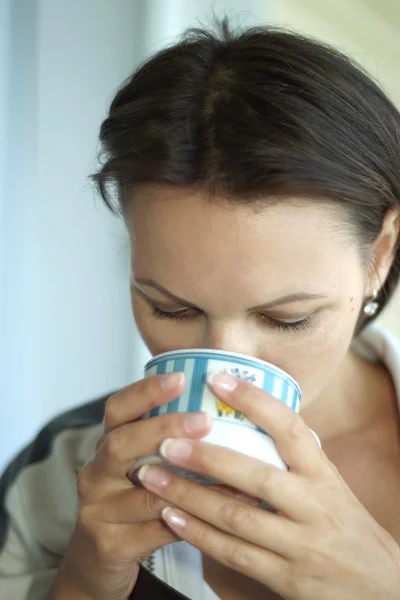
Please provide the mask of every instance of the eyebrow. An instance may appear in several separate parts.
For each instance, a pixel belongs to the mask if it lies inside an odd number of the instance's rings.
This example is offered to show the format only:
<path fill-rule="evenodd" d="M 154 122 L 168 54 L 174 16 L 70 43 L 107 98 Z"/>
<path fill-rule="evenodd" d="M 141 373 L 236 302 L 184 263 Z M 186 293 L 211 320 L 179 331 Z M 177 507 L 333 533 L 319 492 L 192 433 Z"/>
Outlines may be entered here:
<path fill-rule="evenodd" d="M 328 296 L 321 294 L 302 292 L 297 292 L 295 293 L 289 294 L 264 304 L 253 307 L 248 310 L 253 311 L 260 311 L 269 309 L 286 304 L 302 301 L 320 299 L 324 299 Z M 177 303 L 197 310 L 201 310 L 199 307 L 177 296 L 169 291 L 158 283 L 150 279 L 138 279 L 133 281 L 138 288 L 137 284 L 144 285 L 152 287 L 161 293 Z"/>

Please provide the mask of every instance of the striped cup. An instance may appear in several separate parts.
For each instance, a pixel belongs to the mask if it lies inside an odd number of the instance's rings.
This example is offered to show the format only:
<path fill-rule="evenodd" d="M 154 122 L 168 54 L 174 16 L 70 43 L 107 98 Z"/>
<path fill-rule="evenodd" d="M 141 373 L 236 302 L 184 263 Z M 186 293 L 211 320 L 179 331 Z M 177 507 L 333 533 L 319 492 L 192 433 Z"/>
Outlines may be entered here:
<path fill-rule="evenodd" d="M 170 413 L 204 411 L 213 418 L 213 429 L 202 440 L 237 451 L 284 469 L 288 468 L 279 454 L 273 441 L 267 432 L 249 421 L 245 416 L 217 398 L 212 392 L 207 383 L 207 379 L 210 375 L 218 373 L 227 373 L 250 382 L 283 402 L 293 410 L 299 412 L 301 392 L 295 380 L 282 370 L 269 363 L 241 354 L 204 349 L 190 349 L 163 353 L 152 358 L 145 366 L 144 377 L 174 372 L 184 372 L 186 379 L 186 387 L 180 396 L 167 404 L 152 410 L 145 418 Z M 209 478 L 198 475 L 165 463 L 161 457 L 144 457 L 140 464 L 159 464 L 172 471 L 199 483 L 219 483 Z"/>

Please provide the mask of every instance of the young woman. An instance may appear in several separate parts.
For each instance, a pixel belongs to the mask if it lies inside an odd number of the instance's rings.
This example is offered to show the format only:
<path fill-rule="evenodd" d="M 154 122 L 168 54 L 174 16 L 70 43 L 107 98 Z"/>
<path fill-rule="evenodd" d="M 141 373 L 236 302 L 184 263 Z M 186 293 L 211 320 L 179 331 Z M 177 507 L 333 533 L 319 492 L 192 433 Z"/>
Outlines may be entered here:
<path fill-rule="evenodd" d="M 282 471 L 245 456 L 200 442 L 211 426 L 205 415 L 167 415 L 140 421 L 141 414 L 178 396 L 186 382 L 181 374 L 149 378 L 53 420 L 5 472 L 2 485 L 2 528 L 0 538 L 0 595 L 2 599 L 57 600 L 193 599 L 396 600 L 400 593 L 400 448 L 399 443 L 400 345 L 371 323 L 388 302 L 399 276 L 400 115 L 388 98 L 358 66 L 335 49 L 293 33 L 267 27 L 231 32 L 225 20 L 217 31 L 189 30 L 179 43 L 160 52 L 140 67 L 116 94 L 100 132 L 105 161 L 94 178 L 105 201 L 121 213 L 129 232 L 132 249 L 132 307 L 140 331 L 152 354 L 179 348 L 206 347 L 240 352 L 269 361 L 289 372 L 300 384 L 303 394 L 300 416 L 249 383 L 222 376 L 212 382 L 215 393 L 272 435 L 289 471 Z M 165 439 L 164 447 L 171 461 L 217 478 L 227 487 L 202 487 L 152 466 L 137 474 L 136 458 L 157 452 Z M 266 500 L 275 511 L 260 510 L 259 501 Z M 318 446 L 310 428 L 318 434 L 323 448 Z"/>

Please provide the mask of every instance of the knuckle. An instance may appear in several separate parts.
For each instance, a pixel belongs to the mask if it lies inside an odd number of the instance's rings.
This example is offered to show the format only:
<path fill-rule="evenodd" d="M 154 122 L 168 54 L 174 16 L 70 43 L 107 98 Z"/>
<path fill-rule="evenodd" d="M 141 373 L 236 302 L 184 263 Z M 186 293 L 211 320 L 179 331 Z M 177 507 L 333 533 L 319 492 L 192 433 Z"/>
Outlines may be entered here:
<path fill-rule="evenodd" d="M 298 568 L 298 572 L 301 573 L 303 578 L 308 581 L 323 579 L 331 572 L 332 566 L 332 559 L 337 553 L 338 549 L 342 544 L 343 537 L 342 532 L 338 535 L 333 535 L 327 530 L 322 532 L 320 527 L 316 527 L 308 530 L 307 535 L 299 537 L 299 549 L 296 562 Z"/>
<path fill-rule="evenodd" d="M 104 432 L 98 439 L 95 446 L 95 452 L 97 453 L 102 444 L 103 444 L 105 437 Z"/>
<path fill-rule="evenodd" d="M 121 550 L 121 541 L 119 538 L 119 529 L 117 525 L 113 525 L 109 524 L 106 530 L 101 533 L 103 534 L 97 534 L 95 540 L 96 552 L 101 561 L 107 563 L 110 559 L 115 560 L 115 556 L 119 554 Z"/>
<path fill-rule="evenodd" d="M 307 554 L 306 565 L 304 572 L 308 579 L 323 579 L 330 570 L 332 565 L 332 555 L 327 550 L 326 546 L 316 541 L 311 545 L 309 546 Z"/>
<path fill-rule="evenodd" d="M 226 558 L 227 566 L 236 571 L 243 572 L 248 572 L 250 568 L 251 564 L 251 558 L 249 550 L 246 546 L 239 542 L 231 543 L 231 547 L 227 551 Z"/>
<path fill-rule="evenodd" d="M 157 421 L 157 436 L 160 440 L 170 436 L 176 429 L 174 425 L 176 415 L 172 414 L 169 414 L 158 417 Z"/>
<path fill-rule="evenodd" d="M 167 506 L 167 502 L 154 494 L 146 490 L 144 493 L 144 497 L 143 502 L 145 511 L 151 514 L 157 514 L 161 512 L 161 510 Z"/>
<path fill-rule="evenodd" d="M 309 430 L 301 416 L 297 413 L 293 411 L 293 413 L 291 414 L 286 427 L 286 433 L 289 438 L 296 439 L 303 435 L 309 434 Z"/>
<path fill-rule="evenodd" d="M 164 439 L 168 437 L 187 436 L 187 432 L 185 428 L 185 424 L 186 414 L 182 413 L 171 413 L 155 417 L 155 421 L 157 418 L 157 425 L 156 434 L 159 439 Z"/>
<path fill-rule="evenodd" d="M 77 476 L 77 487 L 78 497 L 80 501 L 85 503 L 89 499 L 93 486 L 91 480 L 90 472 L 90 468 L 89 464 L 83 467 L 79 472 Z"/>
<path fill-rule="evenodd" d="M 230 503 L 223 507 L 220 519 L 222 524 L 229 528 L 230 531 L 235 534 L 240 535 L 249 530 L 252 519 L 251 512 L 248 506 L 234 503 Z"/>
<path fill-rule="evenodd" d="M 119 462 L 123 456 L 124 438 L 122 429 L 116 429 L 107 435 L 104 441 L 103 447 L 106 459 L 107 459 L 113 462 Z"/>
<path fill-rule="evenodd" d="M 94 509 L 90 506 L 84 505 L 80 505 L 78 509 L 77 520 L 80 529 L 87 537 L 91 538 L 95 537 L 96 532 L 98 528 L 94 514 Z"/>
<path fill-rule="evenodd" d="M 341 517 L 340 513 L 335 510 L 332 510 L 332 506 L 325 506 L 319 501 L 315 511 L 315 520 L 327 533 L 331 533 L 337 531 L 341 531 L 345 525 Z"/>
<path fill-rule="evenodd" d="M 256 496 L 267 501 L 271 494 L 275 495 L 279 492 L 279 488 L 281 479 L 281 473 L 279 469 L 270 468 L 264 470 L 257 484 L 257 492 Z"/>
<path fill-rule="evenodd" d="M 151 391 L 152 385 L 152 378 L 145 378 L 139 380 L 135 383 L 133 387 L 134 395 L 140 396 L 145 394 L 149 392 L 150 389 Z"/>
<path fill-rule="evenodd" d="M 165 375 L 157 375 L 143 379 L 137 383 L 137 394 L 146 397 L 147 409 L 148 410 L 159 407 L 163 402 L 169 393 L 164 387 L 163 383 L 168 375 L 164 374 Z"/>
<path fill-rule="evenodd" d="M 147 410 L 150 411 L 155 408 L 159 407 L 163 400 L 162 390 L 159 381 L 155 382 L 152 382 L 147 389 L 143 391 L 143 395 L 146 394 L 147 404 Z"/>
<path fill-rule="evenodd" d="M 143 397 L 144 395 L 148 403 L 147 406 L 148 410 L 158 407 L 162 398 L 162 389 L 160 383 L 160 376 L 153 376 L 155 377 L 145 378 L 136 382 L 134 390 L 135 390 L 135 395 Z"/>
<path fill-rule="evenodd" d="M 104 413 L 104 421 L 107 429 L 111 429 L 117 424 L 119 423 L 119 410 L 116 394 L 108 398 L 105 404 Z"/>

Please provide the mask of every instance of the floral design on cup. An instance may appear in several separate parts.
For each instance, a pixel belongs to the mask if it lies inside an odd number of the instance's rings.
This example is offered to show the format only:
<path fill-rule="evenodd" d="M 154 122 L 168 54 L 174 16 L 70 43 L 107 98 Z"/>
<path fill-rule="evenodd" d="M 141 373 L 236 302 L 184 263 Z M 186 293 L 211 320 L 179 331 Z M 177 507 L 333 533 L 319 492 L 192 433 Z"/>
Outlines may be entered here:
<path fill-rule="evenodd" d="M 256 374 L 244 369 L 240 369 L 236 367 L 234 367 L 230 369 L 225 369 L 220 372 L 222 372 L 230 374 L 235 377 L 249 381 L 252 383 L 256 382 Z"/>
<path fill-rule="evenodd" d="M 243 413 L 232 408 L 231 406 L 220 400 L 217 400 L 216 403 L 217 411 L 219 416 L 222 417 L 232 417 L 235 419 L 242 421 L 246 417 Z"/>

